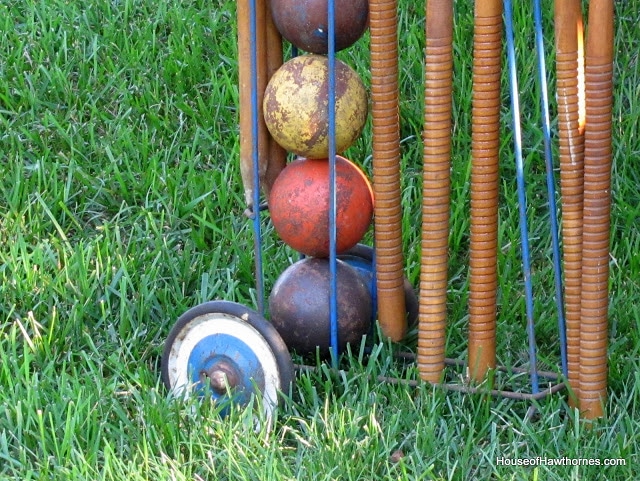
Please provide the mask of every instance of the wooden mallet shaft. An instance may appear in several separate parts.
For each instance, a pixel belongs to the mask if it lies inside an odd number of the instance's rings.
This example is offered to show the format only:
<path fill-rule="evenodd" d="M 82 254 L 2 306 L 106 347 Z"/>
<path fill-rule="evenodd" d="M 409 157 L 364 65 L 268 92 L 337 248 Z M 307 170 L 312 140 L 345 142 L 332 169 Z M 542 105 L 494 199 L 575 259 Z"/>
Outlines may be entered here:
<path fill-rule="evenodd" d="M 404 290 L 404 282 L 402 244 L 400 164 L 400 144 L 398 74 L 397 6 L 396 0 L 370 0 L 371 93 L 373 130 L 373 187 L 375 202 L 374 225 L 378 312 L 378 321 L 383 334 L 394 341 L 400 341 L 405 336 L 407 325 Z"/>
<path fill-rule="evenodd" d="M 501 54 L 502 50 L 502 19 L 503 5 L 501 0 L 475 0 L 473 68 L 472 124 L 471 220 L 470 249 L 469 331 L 468 350 L 468 374 L 471 380 L 481 383 L 489 369 L 495 368 L 496 362 L 497 270 L 498 228 L 499 150 Z"/>
<path fill-rule="evenodd" d="M 446 337 L 450 198 L 452 79 L 453 56 L 452 52 L 453 0 L 428 0 L 426 8 L 425 87 L 424 98 L 423 165 L 423 183 L 420 284 L 418 349 L 417 362 L 421 378 L 427 382 L 440 383 L 445 365 L 445 341 Z"/>
<path fill-rule="evenodd" d="M 251 0 L 238 0 L 237 5 L 239 89 L 239 126 L 240 148 L 240 167 L 246 203 L 250 210 L 253 206 L 254 192 L 254 175 L 253 158 L 255 142 L 253 128 L 252 103 L 252 59 L 251 50 L 252 42 L 256 41 L 257 57 L 256 71 L 257 79 L 257 118 L 258 124 L 257 135 L 259 175 L 262 178 L 267 170 L 269 147 L 269 136 L 262 112 L 262 101 L 268 80 L 267 75 L 267 44 L 265 16 L 267 9 L 266 0 L 255 0 L 256 16 L 256 38 L 252 40 L 251 29 Z"/>
<path fill-rule="evenodd" d="M 612 144 L 611 138 L 613 87 L 613 54 L 614 4 L 612 0 L 593 0 L 589 3 L 588 26 L 585 59 L 585 89 L 586 111 L 584 159 L 584 195 L 582 251 L 582 286 L 581 307 L 579 407 L 587 419 L 601 417 L 604 413 L 604 404 L 607 398 L 608 294 L 610 234 Z"/>
<path fill-rule="evenodd" d="M 555 28 L 559 150 L 564 278 L 565 285 L 564 296 L 566 327 L 568 380 L 573 394 L 570 399 L 571 405 L 576 405 L 579 390 L 580 340 L 582 261 L 583 198 L 584 180 L 584 116 L 582 100 L 584 93 L 583 22 L 580 0 L 555 1 Z"/>

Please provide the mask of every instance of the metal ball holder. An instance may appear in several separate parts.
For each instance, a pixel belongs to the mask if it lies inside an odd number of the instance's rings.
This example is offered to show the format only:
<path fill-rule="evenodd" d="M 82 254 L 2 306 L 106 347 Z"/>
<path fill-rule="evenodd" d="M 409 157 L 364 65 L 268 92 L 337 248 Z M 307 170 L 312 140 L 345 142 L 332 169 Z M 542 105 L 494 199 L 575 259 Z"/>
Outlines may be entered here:
<path fill-rule="evenodd" d="M 240 96 L 240 165 L 248 215 L 253 221 L 257 310 L 227 301 L 209 301 L 185 312 L 170 331 L 162 358 L 162 379 L 176 396 L 207 395 L 219 402 L 231 401 L 245 406 L 256 393 L 262 395 L 265 415 L 269 418 L 277 405 L 279 391 L 289 391 L 295 372 L 288 348 L 326 351 L 334 369 L 347 342 L 356 343 L 374 321 L 390 341 L 403 341 L 409 326 L 418 328 L 417 353 L 398 353 L 399 357 L 416 361 L 420 380 L 377 378 L 382 381 L 415 386 L 424 381 L 442 389 L 535 401 L 569 387 L 570 404 L 581 408 L 586 419 L 603 416 L 606 391 L 607 271 L 610 176 L 600 175 L 611 170 L 611 77 L 613 57 L 613 0 L 591 0 L 586 55 L 581 52 L 583 19 L 578 0 L 555 3 L 560 159 L 564 245 L 567 291 L 563 285 L 559 226 L 555 214 L 555 191 L 540 1 L 534 1 L 536 43 L 547 177 L 561 364 L 557 373 L 538 370 L 519 99 L 511 0 L 475 0 L 469 296 L 469 341 L 467 361 L 446 358 L 448 240 L 449 236 L 454 0 L 429 0 L 426 5 L 425 89 L 422 226 L 419 297 L 403 273 L 401 214 L 397 4 L 394 0 L 343 2 L 336 0 L 239 0 L 237 4 Z M 509 73 L 529 355 L 527 368 L 506 368 L 496 365 L 498 163 L 503 20 Z M 286 165 L 287 151 L 326 163 L 325 216 L 326 248 L 305 252 L 322 258 L 307 258 L 288 268 L 277 282 L 270 300 L 271 323 L 264 318 L 265 299 L 262 263 L 261 195 L 274 200 L 274 224 L 284 225 L 282 239 L 296 249 L 299 220 L 285 218 L 291 193 L 279 198 L 278 177 Z M 336 59 L 335 52 L 354 43 L 364 31 L 367 17 L 370 33 L 374 248 L 358 244 L 366 228 L 341 248 L 336 158 L 360 136 L 367 112 L 362 82 L 351 68 Z M 531 392 L 502 390 L 492 385 L 493 373 L 529 374 Z M 365 302 L 351 322 L 345 317 L 344 291 L 355 289 L 349 296 Z M 446 384 L 445 368 L 464 369 L 465 383 Z M 283 37 L 293 43 L 294 59 L 283 62 Z M 321 203 L 304 201 L 305 218 L 311 216 Z M 586 92 L 586 114 L 577 115 L 581 100 L 577 92 Z M 346 7 L 355 25 L 345 27 L 343 15 Z M 313 292 L 323 291 L 319 308 Z M 352 276 L 339 287 L 340 277 Z M 313 54 L 296 57 L 299 50 Z"/>

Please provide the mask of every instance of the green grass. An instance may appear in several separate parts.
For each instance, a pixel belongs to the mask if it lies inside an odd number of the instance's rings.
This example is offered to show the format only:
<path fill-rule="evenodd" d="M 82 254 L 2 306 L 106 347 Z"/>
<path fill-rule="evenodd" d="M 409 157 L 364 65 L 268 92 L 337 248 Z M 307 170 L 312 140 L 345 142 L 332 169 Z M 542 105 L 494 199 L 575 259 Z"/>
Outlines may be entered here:
<path fill-rule="evenodd" d="M 237 79 L 235 4 L 232 0 L 118 1 L 6 0 L 0 7 L 0 479 L 31 480 L 386 479 L 634 479 L 639 464 L 640 344 L 640 222 L 640 138 L 638 1 L 617 2 L 613 159 L 609 377 L 608 416 L 588 427 L 559 394 L 538 403 L 538 417 L 528 420 L 526 403 L 445 392 L 423 385 L 413 388 L 375 381 L 378 375 L 416 379 L 415 369 L 392 359 L 396 346 L 375 343 L 367 363 L 357 354 L 343 358 L 344 371 L 336 374 L 323 366 L 316 372 L 299 374 L 292 397 L 284 400 L 273 422 L 255 426 L 252 407 L 234 408 L 224 420 L 217 405 L 172 398 L 160 381 L 160 353 L 173 323 L 186 309 L 211 298 L 256 305 L 251 223 L 245 217 L 238 162 Z M 556 367 L 558 355 L 535 67 L 532 18 L 528 2 L 516 2 L 523 124 L 541 363 Z M 453 142 L 449 356 L 464 359 L 469 229 L 470 87 L 472 8 L 468 2 L 456 2 Z M 404 242 L 407 276 L 416 286 L 419 274 L 421 170 L 423 7 L 414 1 L 401 0 L 401 91 Z M 526 364 L 515 183 L 505 75 L 501 216 L 499 361 L 508 365 Z M 522 467 L 496 465 L 496 458 L 623 458 L 626 467 Z M 268 289 L 297 255 L 280 244 L 264 216 L 265 281 Z M 368 80 L 368 36 L 342 55 Z M 370 173 L 371 125 L 347 154 Z M 547 47 L 553 51 L 552 1 L 544 1 Z M 415 349 L 416 332 L 411 332 L 405 344 Z M 553 89 L 553 55 L 547 59 Z"/>

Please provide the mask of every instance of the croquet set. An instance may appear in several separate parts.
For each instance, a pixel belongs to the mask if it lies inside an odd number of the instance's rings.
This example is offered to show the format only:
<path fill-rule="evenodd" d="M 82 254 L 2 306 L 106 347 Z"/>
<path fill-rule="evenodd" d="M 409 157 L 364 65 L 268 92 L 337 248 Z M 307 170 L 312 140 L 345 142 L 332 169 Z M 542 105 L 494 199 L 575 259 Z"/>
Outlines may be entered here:
<path fill-rule="evenodd" d="M 162 358 L 162 380 L 176 395 L 206 395 L 245 404 L 258 392 L 267 417 L 277 407 L 279 391 L 289 392 L 296 372 L 290 353 L 318 355 L 337 368 L 339 356 L 349 344 L 358 346 L 375 325 L 388 341 L 402 342 L 410 325 L 418 328 L 417 352 L 401 354 L 416 363 L 419 380 L 382 379 L 413 385 L 426 382 L 448 390 L 479 392 L 534 401 L 568 388 L 569 400 L 587 419 L 603 416 L 607 390 L 608 291 L 613 45 L 613 0 L 590 0 L 588 7 L 588 33 L 585 44 L 580 0 L 556 0 L 554 13 L 560 185 L 560 203 L 557 207 L 540 0 L 533 0 L 553 265 L 561 364 L 555 373 L 538 369 L 519 96 L 511 0 L 476 0 L 474 7 L 468 328 L 468 351 L 465 361 L 445 357 L 450 220 L 453 42 L 454 0 L 427 0 L 425 11 L 423 170 L 421 246 L 419 287 L 415 290 L 404 275 L 401 217 L 398 9 L 397 0 L 239 0 L 237 4 L 240 150 L 239 160 L 247 210 L 254 232 L 256 307 L 215 299 L 191 308 L 178 319 L 167 338 Z M 514 161 L 516 169 L 528 351 L 527 367 L 505 368 L 496 363 L 496 328 L 498 285 L 498 224 L 499 162 Z M 279 238 L 302 257 L 280 275 L 266 299 L 263 270 L 263 224 L 268 216 Z M 514 159 L 499 159 L 503 38 L 510 86 Z M 367 88 L 356 71 L 335 55 L 354 44 L 368 29 L 370 38 L 370 84 Z M 372 180 L 353 162 L 342 155 L 361 134 L 370 114 L 372 122 Z M 496 390 L 488 379 L 497 371 L 528 375 L 530 388 L 516 391 Z M 464 371 L 463 381 L 449 384 L 445 375 L 448 364 Z M 373 223 L 373 247 L 359 243 Z"/>

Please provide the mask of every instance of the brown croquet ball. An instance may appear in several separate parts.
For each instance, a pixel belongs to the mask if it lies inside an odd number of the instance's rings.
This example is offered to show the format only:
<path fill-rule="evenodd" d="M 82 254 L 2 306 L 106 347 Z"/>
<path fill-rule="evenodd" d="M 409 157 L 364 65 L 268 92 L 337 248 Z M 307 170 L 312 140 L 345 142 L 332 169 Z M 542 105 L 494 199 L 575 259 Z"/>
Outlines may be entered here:
<path fill-rule="evenodd" d="M 328 17 L 327 0 L 271 0 L 271 10 L 274 23 L 284 38 L 300 49 L 309 52 L 325 55 L 328 51 Z M 349 47 L 362 36 L 368 25 L 368 0 L 335 0 L 335 51 Z"/>
<path fill-rule="evenodd" d="M 288 347 L 300 354 L 316 353 L 316 346 L 322 355 L 328 354 L 331 345 L 330 326 L 330 276 L 328 259 L 306 258 L 288 267 L 277 280 L 269 298 L 269 310 L 272 323 Z M 362 277 L 354 268 L 338 260 L 336 277 L 337 289 L 338 348 L 343 351 L 348 343 L 357 344 L 370 328 L 372 307 L 371 295 Z"/>
<path fill-rule="evenodd" d="M 313 158 L 328 158 L 329 143 L 328 138 L 328 58 L 320 55 L 302 55 L 294 58 L 285 63 L 274 73 L 267 86 L 264 94 L 263 107 L 265 122 L 273 138 L 285 149 L 302 157 Z M 336 153 L 342 153 L 358 138 L 365 124 L 368 112 L 368 97 L 363 82 L 354 70 L 342 61 L 336 59 L 335 68 L 336 103 L 335 107 Z"/>
<path fill-rule="evenodd" d="M 329 162 L 325 159 L 297 159 L 285 167 L 274 182 L 269 199 L 269 210 L 274 229 L 285 243 L 303 254 L 316 257 L 329 257 L 329 211 L 330 207 Z M 356 245 L 363 237 L 371 223 L 373 212 L 373 196 L 370 184 L 365 175 L 356 165 L 343 157 L 336 156 L 336 252 L 341 253 Z"/>

